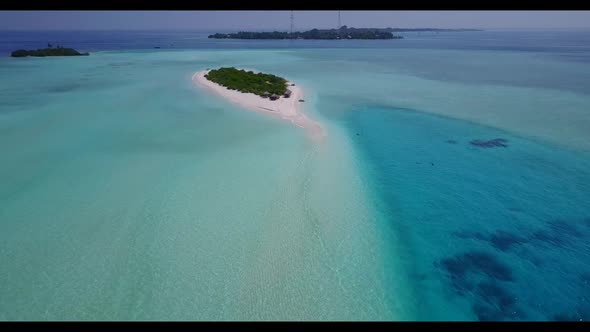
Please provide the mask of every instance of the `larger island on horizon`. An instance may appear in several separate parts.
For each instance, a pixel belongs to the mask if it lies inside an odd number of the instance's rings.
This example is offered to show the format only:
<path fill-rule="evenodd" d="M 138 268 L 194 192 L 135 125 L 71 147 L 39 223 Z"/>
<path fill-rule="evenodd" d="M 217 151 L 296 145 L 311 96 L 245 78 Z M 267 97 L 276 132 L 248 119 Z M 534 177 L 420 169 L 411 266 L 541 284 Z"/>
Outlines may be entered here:
<path fill-rule="evenodd" d="M 282 32 L 278 31 L 268 32 L 251 32 L 241 31 L 237 33 L 232 33 L 226 34 L 218 33 L 208 36 L 208 38 L 223 39 L 316 39 L 325 40 L 348 39 L 399 39 L 403 38 L 383 29 L 367 28 L 348 28 L 347 26 L 343 26 L 338 29 L 316 29 L 300 32 Z"/>
<path fill-rule="evenodd" d="M 265 32 L 252 32 L 242 31 L 235 33 L 216 33 L 208 36 L 208 38 L 221 39 L 300 39 L 323 40 L 352 39 L 401 39 L 405 37 L 393 34 L 393 32 L 450 32 L 473 31 L 482 31 L 477 29 L 446 29 L 424 28 L 411 28 L 407 29 L 403 28 L 356 28 L 343 26 L 338 29 L 316 29 L 300 32 L 283 32 L 279 31 Z"/>

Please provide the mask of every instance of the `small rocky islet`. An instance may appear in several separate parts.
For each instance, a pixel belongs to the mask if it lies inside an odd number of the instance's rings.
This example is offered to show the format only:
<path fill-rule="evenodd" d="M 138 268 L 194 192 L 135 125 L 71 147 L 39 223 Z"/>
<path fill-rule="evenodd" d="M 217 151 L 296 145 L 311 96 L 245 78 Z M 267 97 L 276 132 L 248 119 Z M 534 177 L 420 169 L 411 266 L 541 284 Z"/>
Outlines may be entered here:
<path fill-rule="evenodd" d="M 87 56 L 90 54 L 87 52 L 82 53 L 72 48 L 65 48 L 61 46 L 54 47 L 50 44 L 48 44 L 48 47 L 43 49 L 30 50 L 26 50 L 22 49 L 16 50 L 11 53 L 11 57 L 26 57 L 30 56 L 35 57 L 60 56 Z"/>

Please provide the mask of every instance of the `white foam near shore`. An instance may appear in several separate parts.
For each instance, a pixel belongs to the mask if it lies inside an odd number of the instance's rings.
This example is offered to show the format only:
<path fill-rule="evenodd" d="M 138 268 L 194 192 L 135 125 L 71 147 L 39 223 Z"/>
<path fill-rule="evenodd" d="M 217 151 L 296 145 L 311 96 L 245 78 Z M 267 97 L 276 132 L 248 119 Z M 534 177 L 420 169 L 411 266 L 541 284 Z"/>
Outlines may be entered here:
<path fill-rule="evenodd" d="M 252 93 L 243 93 L 236 90 L 231 90 L 207 79 L 205 76 L 210 70 L 204 70 L 198 72 L 193 75 L 192 79 L 195 84 L 225 98 L 229 101 L 243 108 L 266 113 L 291 122 L 297 126 L 305 129 L 311 134 L 313 138 L 321 138 L 325 136 L 325 131 L 319 123 L 308 118 L 302 111 L 303 102 L 298 101 L 304 98 L 302 89 L 299 85 L 289 86 L 289 90 L 292 92 L 290 98 L 282 97 L 276 100 L 261 97 Z M 293 82 L 288 82 L 289 85 Z"/>

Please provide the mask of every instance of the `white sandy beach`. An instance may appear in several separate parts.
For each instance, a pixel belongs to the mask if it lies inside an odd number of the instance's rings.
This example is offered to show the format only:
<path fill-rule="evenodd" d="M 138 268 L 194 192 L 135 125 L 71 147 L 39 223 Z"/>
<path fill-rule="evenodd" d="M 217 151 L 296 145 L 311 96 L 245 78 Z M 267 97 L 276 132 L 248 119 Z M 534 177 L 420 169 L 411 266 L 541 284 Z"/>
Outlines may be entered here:
<path fill-rule="evenodd" d="M 282 97 L 274 101 L 267 98 L 263 98 L 252 93 L 243 93 L 236 90 L 231 90 L 208 80 L 205 76 L 210 70 L 204 70 L 198 72 L 193 75 L 192 79 L 195 84 L 216 94 L 243 108 L 266 113 L 291 122 L 299 127 L 306 129 L 311 134 L 313 138 L 320 138 L 325 136 L 325 131 L 318 123 L 308 118 L 302 111 L 304 102 L 300 102 L 299 99 L 304 99 L 302 88 L 298 85 L 288 87 L 292 92 L 290 99 Z"/>

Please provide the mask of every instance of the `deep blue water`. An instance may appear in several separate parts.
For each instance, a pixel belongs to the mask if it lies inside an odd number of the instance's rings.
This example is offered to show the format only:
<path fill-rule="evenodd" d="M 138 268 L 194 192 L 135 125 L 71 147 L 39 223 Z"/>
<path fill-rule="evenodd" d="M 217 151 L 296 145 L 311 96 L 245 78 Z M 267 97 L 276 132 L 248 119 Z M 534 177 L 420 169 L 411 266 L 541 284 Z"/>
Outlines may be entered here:
<path fill-rule="evenodd" d="M 444 49 L 489 50 L 542 52 L 574 61 L 590 61 L 590 30 L 534 31 L 519 31 L 493 30 L 491 31 L 461 32 L 414 32 L 400 33 L 406 38 L 399 40 L 382 41 L 378 40 L 340 40 L 336 41 L 314 40 L 279 41 L 225 40 L 206 39 L 209 34 L 221 31 L 0 31 L 0 54 L 8 55 L 11 51 L 21 48 L 29 49 L 46 47 L 47 43 L 57 44 L 86 51 L 134 49 L 152 49 L 157 46 L 163 49 L 212 49 L 316 48 L 419 48 Z"/>
<path fill-rule="evenodd" d="M 423 291 L 427 303 L 435 303 L 443 298 L 447 305 L 446 319 L 460 319 L 459 312 L 472 311 L 474 318 L 484 320 L 590 320 L 590 232 L 590 158 L 586 155 L 546 146 L 490 128 L 407 110 L 373 106 L 348 112 L 345 120 L 362 155 L 369 160 L 369 173 L 380 193 L 392 228 L 403 237 L 405 250 L 420 260 L 414 265 L 416 289 L 429 290 L 442 284 L 442 291 Z M 475 140 L 488 140 L 504 139 L 504 144 L 474 145 Z M 429 313 L 423 313 L 424 319 L 429 319 Z"/>
<path fill-rule="evenodd" d="M 475 51 L 524 52 L 544 58 L 552 58 L 563 62 L 590 63 L 590 30 L 526 31 L 492 31 L 467 32 L 414 32 L 402 33 L 406 39 L 385 41 L 375 40 L 340 40 L 336 41 L 314 40 L 219 40 L 206 38 L 209 34 L 221 31 L 0 31 L 0 57 L 18 49 L 33 49 L 46 47 L 50 43 L 89 52 L 102 51 L 122 51 L 145 50 L 162 51 L 194 49 L 200 50 L 221 49 L 347 49 L 347 51 L 334 55 L 334 59 L 355 59 L 369 62 L 383 62 L 381 55 L 368 53 L 362 49 L 409 49 Z M 590 70 L 574 71 L 564 66 L 547 67 L 545 62 L 531 62 L 524 58 L 519 62 L 505 63 L 502 58 L 494 62 L 494 57 L 474 57 L 468 61 L 457 61 L 452 55 L 444 54 L 433 56 L 432 52 L 426 52 L 421 56 L 408 57 L 401 53 L 386 61 L 402 62 L 409 73 L 430 79 L 456 81 L 471 84 L 477 83 L 555 88 L 590 93 Z"/>

